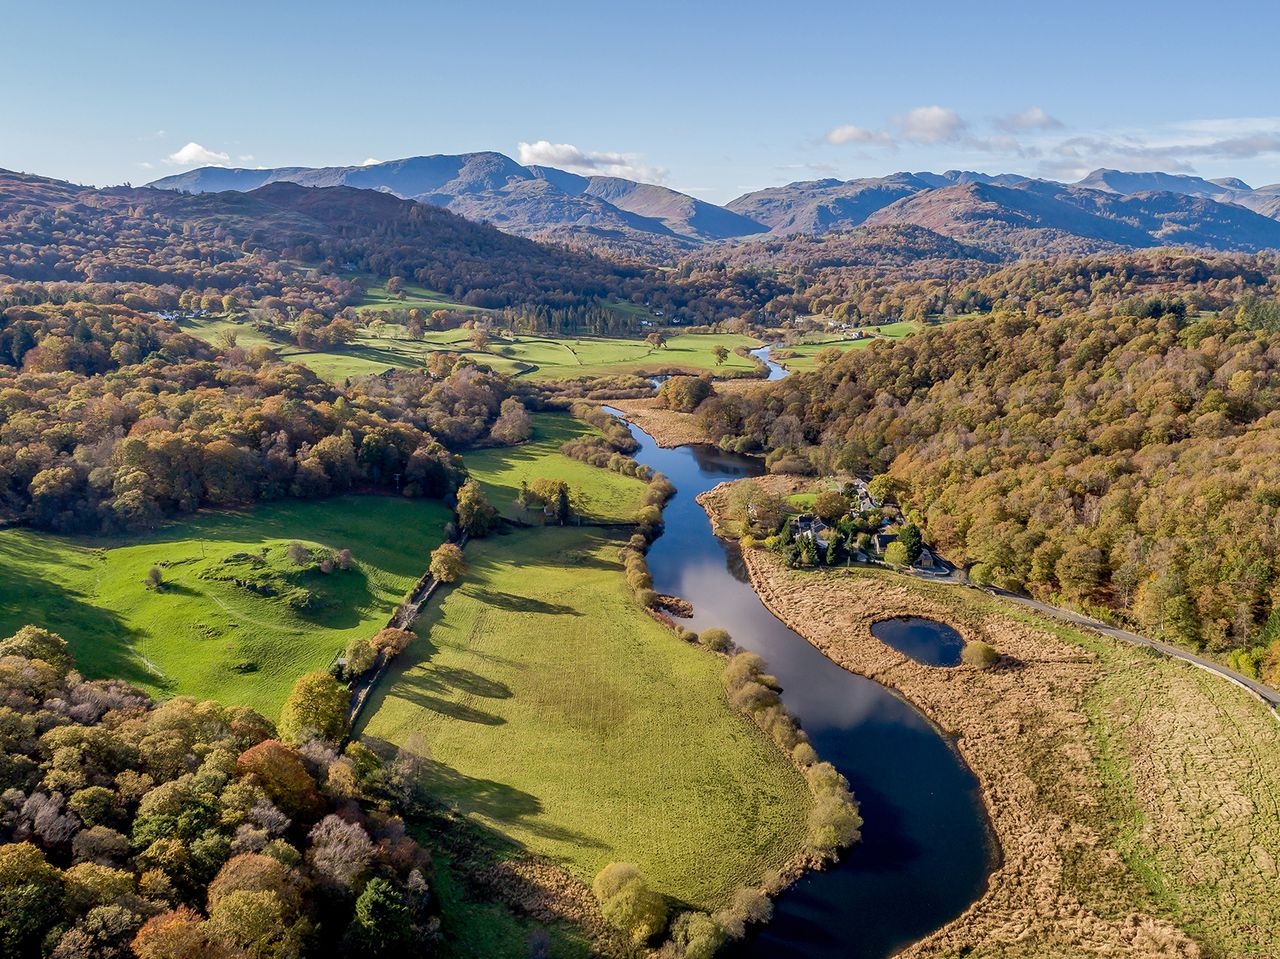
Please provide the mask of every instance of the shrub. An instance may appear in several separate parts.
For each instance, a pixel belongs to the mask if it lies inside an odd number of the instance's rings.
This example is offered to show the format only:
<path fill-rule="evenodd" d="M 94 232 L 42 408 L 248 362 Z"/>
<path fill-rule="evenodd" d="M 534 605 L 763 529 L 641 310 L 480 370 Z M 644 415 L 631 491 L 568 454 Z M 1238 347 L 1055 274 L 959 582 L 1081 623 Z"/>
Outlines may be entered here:
<path fill-rule="evenodd" d="M 999 659 L 999 653 L 989 644 L 980 640 L 974 640 L 966 643 L 961 652 L 961 659 L 964 664 L 979 669 L 988 669 L 995 665 Z"/>
<path fill-rule="evenodd" d="M 605 867 L 591 884 L 605 920 L 624 933 L 633 945 L 639 946 L 656 936 L 665 926 L 668 910 L 666 900 L 658 893 L 650 889 L 635 864 L 614 863 Z"/>
<path fill-rule="evenodd" d="M 152 589 L 159 590 L 163 588 L 164 582 L 163 574 L 161 570 L 158 566 L 153 566 L 148 570 L 147 577 L 147 586 Z"/>
<path fill-rule="evenodd" d="M 353 560 L 351 550 L 343 547 L 336 555 L 336 562 L 339 569 L 345 571 L 350 570 Z"/>
<path fill-rule="evenodd" d="M 294 566 L 301 566 L 309 564 L 311 560 L 311 553 L 310 549 L 300 542 L 294 541 L 288 547 L 286 553 L 288 559 Z"/>
<path fill-rule="evenodd" d="M 679 915 L 672 925 L 671 942 L 677 947 L 678 955 L 685 959 L 712 959 L 719 950 L 725 939 L 725 934 L 717 922 L 707 913 L 699 912 L 686 912 Z"/>
<path fill-rule="evenodd" d="M 699 640 L 702 645 L 717 652 L 728 652 L 732 647 L 732 640 L 730 635 L 725 629 L 713 627 L 705 630 L 699 634 Z"/>

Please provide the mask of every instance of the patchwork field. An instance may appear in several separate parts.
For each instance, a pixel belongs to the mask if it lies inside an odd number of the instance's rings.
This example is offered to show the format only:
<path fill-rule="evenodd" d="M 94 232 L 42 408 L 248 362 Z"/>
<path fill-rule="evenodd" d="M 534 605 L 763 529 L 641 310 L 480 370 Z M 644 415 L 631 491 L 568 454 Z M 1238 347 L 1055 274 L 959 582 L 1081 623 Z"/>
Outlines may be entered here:
<path fill-rule="evenodd" d="M 269 346 L 284 359 L 309 366 L 321 376 L 333 381 L 395 369 L 423 368 L 432 352 L 449 351 L 466 355 L 498 372 L 545 380 L 678 370 L 696 373 L 708 371 L 727 376 L 748 374 L 756 368 L 753 361 L 732 352 L 735 347 L 755 348 L 761 344 L 752 338 L 731 334 L 680 334 L 670 337 L 665 347 L 654 349 L 640 338 L 560 337 L 529 335 L 503 336 L 494 334 L 483 349 L 472 346 L 470 330 L 425 331 L 421 339 L 410 339 L 399 324 L 385 323 L 378 336 L 364 331 L 351 343 L 330 351 L 303 350 L 285 334 L 270 336 L 245 323 L 217 315 L 180 319 L 182 329 L 211 343 L 233 332 L 239 347 Z M 731 353 L 722 365 L 717 365 L 713 349 L 722 345 Z M 407 302 L 381 305 L 405 309 L 415 305 Z M 419 299 L 424 309 L 432 305 L 425 299 Z"/>
<path fill-rule="evenodd" d="M 627 522 L 633 519 L 642 502 L 645 484 L 639 480 L 586 464 L 562 454 L 559 449 L 566 441 L 582 435 L 598 435 L 598 430 L 564 413 L 538 413 L 533 416 L 535 434 L 529 442 L 516 446 L 476 450 L 464 454 L 464 461 L 470 473 L 481 485 L 488 499 L 505 517 L 531 523 L 542 523 L 543 517 L 538 510 L 522 510 L 516 502 L 521 481 L 528 483 L 540 478 L 561 479 L 568 483 L 575 501 L 589 520 L 611 522 Z"/>
<path fill-rule="evenodd" d="M 421 574 L 452 513 L 438 501 L 348 496 L 319 501 L 271 503 L 246 512 L 202 514 L 145 536 L 104 540 L 55 536 L 24 530 L 0 530 L 0 637 L 33 622 L 61 633 L 73 647 L 79 669 L 93 677 L 120 676 L 162 695 L 190 695 L 250 706 L 273 719 L 299 673 L 325 667 L 352 636 L 375 632 Z M 318 567 L 320 556 L 350 548 L 352 568 L 324 573 Z M 312 549 L 312 558 L 299 565 L 288 554 L 293 541 Z M 164 581 L 158 590 L 147 583 L 153 566 Z"/>
<path fill-rule="evenodd" d="M 755 725 L 731 709 L 720 684 L 721 659 L 682 642 L 642 612 L 624 582 L 617 554 L 622 541 L 595 529 L 551 528 L 521 531 L 468 544 L 469 574 L 430 608 L 418 625 L 419 638 L 397 662 L 369 705 L 362 733 L 366 738 L 404 744 L 420 733 L 432 757 L 431 787 L 441 798 L 535 853 L 550 857 L 586 881 L 611 860 L 636 862 L 660 891 L 703 908 L 720 906 L 732 888 L 782 864 L 799 849 L 811 800 L 798 773 Z"/>

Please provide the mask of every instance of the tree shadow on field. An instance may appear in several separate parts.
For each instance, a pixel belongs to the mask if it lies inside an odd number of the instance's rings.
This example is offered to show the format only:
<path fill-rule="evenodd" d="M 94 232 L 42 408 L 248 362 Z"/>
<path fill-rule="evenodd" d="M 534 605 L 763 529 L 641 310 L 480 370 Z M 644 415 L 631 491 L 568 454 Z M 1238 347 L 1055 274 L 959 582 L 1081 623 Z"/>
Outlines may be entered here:
<path fill-rule="evenodd" d="M 493 821 L 523 828 L 542 838 L 569 843 L 585 848 L 598 849 L 607 848 L 605 844 L 581 832 L 541 821 L 536 818 L 544 812 L 543 802 L 533 794 L 505 783 L 469 776 L 445 764 L 426 756 L 417 756 L 423 762 L 423 786 L 433 802 L 454 807 L 463 813 L 483 816 Z M 396 745 L 378 737 L 362 736 L 361 741 L 386 762 L 392 759 L 398 751 Z M 512 847 L 524 849 L 524 845 L 508 836 L 498 835 L 498 840 Z"/>
<path fill-rule="evenodd" d="M 67 641 L 75 658 L 76 668 L 88 678 L 118 678 L 138 685 L 163 686 L 168 682 L 162 674 L 150 670 L 132 648 L 141 635 L 126 625 L 116 612 L 93 604 L 89 599 L 65 587 L 24 570 L 26 564 L 54 565 L 65 561 L 65 554 L 41 544 L 33 535 L 17 543 L 7 539 L 0 541 L 0 566 L 4 571 L 0 579 L 0 638 L 6 638 L 25 625 L 37 625 L 57 633 Z"/>
<path fill-rule="evenodd" d="M 581 611 L 571 606 L 548 602 L 531 597 L 479 588 L 469 590 L 477 599 L 489 606 L 504 610 L 551 615 L 567 615 L 580 616 L 584 615 Z"/>

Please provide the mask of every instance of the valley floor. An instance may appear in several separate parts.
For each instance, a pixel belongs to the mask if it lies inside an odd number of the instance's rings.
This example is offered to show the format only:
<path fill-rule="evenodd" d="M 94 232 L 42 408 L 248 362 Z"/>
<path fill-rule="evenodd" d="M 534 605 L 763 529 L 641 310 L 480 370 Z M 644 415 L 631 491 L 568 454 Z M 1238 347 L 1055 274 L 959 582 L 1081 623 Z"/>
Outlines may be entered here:
<path fill-rule="evenodd" d="M 658 891 L 704 910 L 723 906 L 735 886 L 760 882 L 767 870 L 781 868 L 799 853 L 812 800 L 798 771 L 754 723 L 730 706 L 720 681 L 723 659 L 677 638 L 638 606 L 623 578 L 618 552 L 625 540 L 598 530 L 570 527 L 524 530 L 468 543 L 469 574 L 435 601 L 418 623 L 418 638 L 396 662 L 370 702 L 359 734 L 376 747 L 381 740 L 428 751 L 433 761 L 429 789 L 441 800 L 587 883 L 609 861 L 636 862 Z"/>
<path fill-rule="evenodd" d="M 899 691 L 950 734 L 981 782 L 1002 856 L 985 895 L 958 919 L 903 953 L 909 956 L 1043 957 L 1047 956 L 1227 957 L 1280 955 L 1280 902 L 1273 893 L 1280 878 L 1280 724 L 1247 693 L 1184 662 L 1045 619 L 981 592 L 875 571 L 793 571 L 767 551 L 755 548 L 744 556 L 753 584 L 770 610 L 836 662 Z M 900 615 L 923 615 L 951 624 L 969 639 L 984 639 L 1006 656 L 1002 665 L 989 671 L 925 667 L 879 642 L 869 633 L 872 622 Z M 723 514 L 727 483 L 701 499 L 714 518 Z"/>

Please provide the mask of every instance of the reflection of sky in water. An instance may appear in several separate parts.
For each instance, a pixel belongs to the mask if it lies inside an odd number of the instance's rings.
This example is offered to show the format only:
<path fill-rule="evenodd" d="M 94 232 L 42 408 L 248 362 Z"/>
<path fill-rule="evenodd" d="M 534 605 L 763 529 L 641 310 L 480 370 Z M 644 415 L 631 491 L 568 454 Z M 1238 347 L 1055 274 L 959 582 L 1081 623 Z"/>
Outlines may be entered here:
<path fill-rule="evenodd" d="M 760 462 L 707 447 L 658 448 L 646 434 L 632 427 L 642 447 L 636 459 L 666 474 L 679 491 L 665 509 L 666 530 L 648 553 L 656 590 L 681 596 L 695 605 L 690 628 L 724 627 L 742 647 L 761 653 L 784 687 L 783 700 L 805 727 L 820 755 L 837 766 L 854 787 L 865 822 L 863 840 L 832 869 L 807 877 L 778 898 L 772 923 L 727 954 L 738 957 L 806 956 L 881 959 L 953 918 L 979 895 L 985 882 L 988 847 L 984 820 L 972 775 L 922 715 L 878 684 L 845 671 L 770 614 L 751 588 L 735 552 L 713 536 L 708 518 L 694 497 L 724 480 L 761 473 Z"/>

